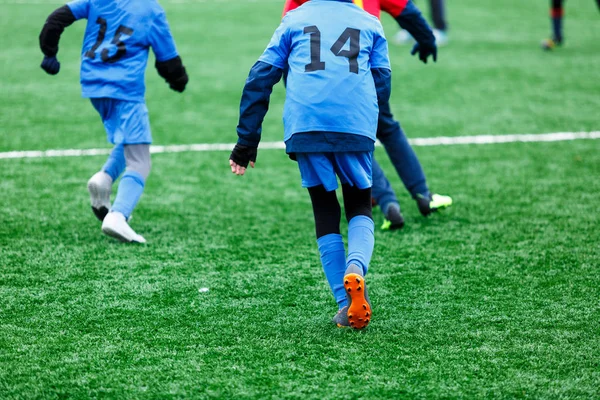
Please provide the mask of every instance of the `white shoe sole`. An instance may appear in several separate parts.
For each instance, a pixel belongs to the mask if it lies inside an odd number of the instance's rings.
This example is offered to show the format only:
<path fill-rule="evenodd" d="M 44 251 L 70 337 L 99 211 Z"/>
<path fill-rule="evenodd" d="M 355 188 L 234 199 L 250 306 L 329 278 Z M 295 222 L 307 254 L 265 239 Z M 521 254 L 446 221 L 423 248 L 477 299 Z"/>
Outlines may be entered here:
<path fill-rule="evenodd" d="M 146 243 L 145 238 L 135 232 L 127 223 L 124 219 L 122 220 L 118 217 L 110 213 L 105 219 L 102 225 L 102 231 L 103 233 L 120 241 L 130 243 L 130 242 L 141 243 Z M 122 218 L 122 215 L 118 215 Z"/>
<path fill-rule="evenodd" d="M 122 233 L 108 226 L 102 226 L 102 232 L 108 236 L 112 237 L 122 242 L 129 243 L 146 243 L 146 240 L 142 236 L 137 234 L 133 237 L 126 236 Z"/>

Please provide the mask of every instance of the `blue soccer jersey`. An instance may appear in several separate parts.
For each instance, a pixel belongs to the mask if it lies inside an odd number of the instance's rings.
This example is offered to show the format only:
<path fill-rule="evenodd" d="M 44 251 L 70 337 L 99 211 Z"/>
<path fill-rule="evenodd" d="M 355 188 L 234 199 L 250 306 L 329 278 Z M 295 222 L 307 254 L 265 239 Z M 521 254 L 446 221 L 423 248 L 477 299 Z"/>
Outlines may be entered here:
<path fill-rule="evenodd" d="M 83 97 L 96 98 L 105 97 L 131 101 L 143 101 L 145 92 L 144 75 L 147 63 L 149 47 L 153 48 L 157 61 L 166 61 L 179 56 L 163 9 L 155 0 L 76 0 L 67 4 L 76 19 L 86 18 L 88 20 L 82 47 L 81 78 L 82 92 Z"/>
<path fill-rule="evenodd" d="M 386 38 L 379 20 L 352 3 L 326 0 L 312 0 L 286 15 L 259 60 L 284 70 L 288 70 L 286 98 L 283 115 L 286 142 L 295 134 L 303 132 L 335 132 L 361 135 L 375 140 L 378 115 L 377 94 L 371 68 L 390 68 Z"/>

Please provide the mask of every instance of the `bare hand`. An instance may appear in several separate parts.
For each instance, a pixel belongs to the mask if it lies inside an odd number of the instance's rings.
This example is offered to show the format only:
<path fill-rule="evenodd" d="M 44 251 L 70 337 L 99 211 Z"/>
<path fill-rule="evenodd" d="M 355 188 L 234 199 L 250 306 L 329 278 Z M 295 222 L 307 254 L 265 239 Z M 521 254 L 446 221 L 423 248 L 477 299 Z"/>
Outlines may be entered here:
<path fill-rule="evenodd" d="M 243 175 L 246 171 L 246 167 L 241 166 L 237 164 L 232 160 L 230 158 L 229 162 L 231 169 L 232 173 L 236 174 L 237 175 Z M 255 166 L 255 162 L 251 161 L 250 160 L 250 165 L 253 169 Z"/>

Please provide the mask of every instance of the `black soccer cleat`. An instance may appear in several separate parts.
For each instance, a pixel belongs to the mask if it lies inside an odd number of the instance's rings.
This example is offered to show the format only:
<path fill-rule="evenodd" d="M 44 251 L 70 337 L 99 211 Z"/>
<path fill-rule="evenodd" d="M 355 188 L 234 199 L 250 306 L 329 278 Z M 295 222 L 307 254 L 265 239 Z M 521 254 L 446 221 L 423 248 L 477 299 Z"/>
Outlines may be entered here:
<path fill-rule="evenodd" d="M 396 204 L 391 204 L 387 209 L 384 221 L 381 227 L 382 230 L 395 230 L 402 229 L 405 224 L 405 222 L 399 208 Z"/>
<path fill-rule="evenodd" d="M 419 194 L 415 199 L 418 207 L 421 214 L 426 217 L 433 213 L 451 206 L 453 202 L 452 198 L 448 196 L 436 194 L 431 194 L 428 198 Z"/>
<path fill-rule="evenodd" d="M 93 207 L 91 207 L 94 214 L 97 218 L 98 220 L 103 221 L 108 213 L 109 211 L 110 210 L 106 207 L 102 206 L 98 208 L 96 208 L 92 206 Z"/>

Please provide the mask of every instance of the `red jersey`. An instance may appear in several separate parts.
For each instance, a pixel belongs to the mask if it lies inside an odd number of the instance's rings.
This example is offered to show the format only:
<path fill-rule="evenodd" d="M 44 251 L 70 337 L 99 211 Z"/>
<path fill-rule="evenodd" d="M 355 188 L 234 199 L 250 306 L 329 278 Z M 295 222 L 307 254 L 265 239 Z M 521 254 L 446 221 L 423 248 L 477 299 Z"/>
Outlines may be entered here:
<path fill-rule="evenodd" d="M 380 16 L 380 12 L 383 11 L 395 18 L 399 16 L 405 8 L 409 0 L 353 0 L 356 5 L 362 8 L 369 13 L 379 18 Z M 289 11 L 298 7 L 309 0 L 287 0 L 284 6 L 283 15 L 284 15 Z"/>

